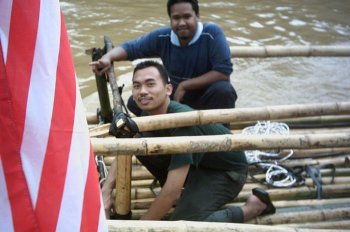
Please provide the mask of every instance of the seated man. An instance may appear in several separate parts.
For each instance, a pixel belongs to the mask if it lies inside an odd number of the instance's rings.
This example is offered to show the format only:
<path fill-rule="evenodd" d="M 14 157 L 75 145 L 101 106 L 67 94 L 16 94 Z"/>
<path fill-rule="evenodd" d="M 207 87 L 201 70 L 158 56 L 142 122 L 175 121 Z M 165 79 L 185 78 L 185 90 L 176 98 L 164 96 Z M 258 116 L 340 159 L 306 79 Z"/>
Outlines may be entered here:
<path fill-rule="evenodd" d="M 162 187 L 160 192 L 145 215 L 140 219 L 147 220 L 160 220 L 166 215 L 173 205 L 177 205 L 170 219 L 175 220 L 207 221 L 218 222 L 243 222 L 263 214 L 275 213 L 275 209 L 267 193 L 261 189 L 254 189 L 252 194 L 248 199 L 245 205 L 241 207 L 232 207 L 220 209 L 226 204 L 232 201 L 241 191 L 247 177 L 247 162 L 244 152 L 214 152 L 210 153 L 189 153 L 170 155 L 148 156 L 137 156 L 141 162 L 159 181 Z M 133 75 L 133 80 L 132 96 L 144 115 L 153 115 L 192 111 L 190 107 L 169 99 L 172 92 L 172 86 L 169 82 L 167 73 L 162 65 L 154 61 L 145 61 L 136 66 Z M 195 136 L 204 135 L 230 134 L 229 130 L 220 124 L 212 124 L 154 131 L 143 133 L 143 137 Z M 108 210 L 111 206 L 111 194 L 115 179 L 115 169 L 113 165 L 103 188 L 103 197 Z"/>
<path fill-rule="evenodd" d="M 230 76 L 233 71 L 230 49 L 225 35 L 220 27 L 212 22 L 204 23 L 200 22 L 199 4 L 197 0 L 167 0 L 167 11 L 170 22 L 170 26 L 159 28 L 133 40 L 124 43 L 114 48 L 97 61 L 90 63 L 94 72 L 100 75 L 107 71 L 114 61 L 134 60 L 142 58 L 151 58 L 156 57 L 161 59 L 168 72 L 171 83 L 174 89 L 171 99 L 188 105 L 195 109 L 213 109 L 234 108 L 237 95 L 230 81 Z M 139 117 L 141 110 L 133 100 L 129 97 L 128 106 L 129 110 Z"/>

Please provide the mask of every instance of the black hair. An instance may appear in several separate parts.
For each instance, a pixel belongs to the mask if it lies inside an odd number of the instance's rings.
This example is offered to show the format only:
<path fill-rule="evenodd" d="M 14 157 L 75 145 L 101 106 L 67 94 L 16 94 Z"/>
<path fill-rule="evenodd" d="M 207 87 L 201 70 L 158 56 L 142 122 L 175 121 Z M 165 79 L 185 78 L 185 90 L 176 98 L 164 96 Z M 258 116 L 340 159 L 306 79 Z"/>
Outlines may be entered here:
<path fill-rule="evenodd" d="M 148 60 L 141 62 L 137 64 L 133 72 L 133 77 L 137 71 L 140 70 L 150 67 L 155 67 L 159 72 L 162 79 L 164 83 L 165 84 L 169 84 L 169 80 L 168 73 L 163 65 L 157 62 L 158 61 L 151 60 Z"/>
<path fill-rule="evenodd" d="M 190 3 L 192 5 L 192 9 L 195 11 L 196 15 L 199 15 L 199 9 L 198 0 L 168 0 L 167 5 L 167 9 L 168 15 L 170 18 L 171 12 L 171 8 L 174 4 L 181 3 Z"/>

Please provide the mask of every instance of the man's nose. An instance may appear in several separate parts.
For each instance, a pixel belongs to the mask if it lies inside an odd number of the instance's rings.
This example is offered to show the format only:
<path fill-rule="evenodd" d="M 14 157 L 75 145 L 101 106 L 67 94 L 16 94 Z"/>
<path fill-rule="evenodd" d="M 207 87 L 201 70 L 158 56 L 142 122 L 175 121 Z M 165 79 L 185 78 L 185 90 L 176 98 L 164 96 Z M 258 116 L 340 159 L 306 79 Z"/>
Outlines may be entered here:
<path fill-rule="evenodd" d="M 144 85 L 143 84 L 140 88 L 140 93 L 147 93 L 148 91 L 146 86 Z"/>
<path fill-rule="evenodd" d="M 186 20 L 184 18 L 180 18 L 179 21 L 179 25 L 185 25 L 186 24 Z"/>

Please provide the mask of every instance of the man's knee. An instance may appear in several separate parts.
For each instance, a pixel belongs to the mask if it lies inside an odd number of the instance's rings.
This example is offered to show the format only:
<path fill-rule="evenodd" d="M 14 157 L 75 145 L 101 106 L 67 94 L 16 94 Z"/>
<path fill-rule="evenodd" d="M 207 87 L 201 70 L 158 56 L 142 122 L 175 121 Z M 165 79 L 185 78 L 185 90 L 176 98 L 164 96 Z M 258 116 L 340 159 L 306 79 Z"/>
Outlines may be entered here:
<path fill-rule="evenodd" d="M 203 101 L 208 103 L 207 105 L 208 110 L 210 108 L 216 109 L 225 108 L 233 108 L 235 107 L 235 103 L 237 99 L 237 94 L 230 82 L 226 81 L 219 81 L 214 83 L 209 87 L 208 87 L 203 96 Z"/>
<path fill-rule="evenodd" d="M 212 92 L 219 96 L 224 97 L 230 97 L 236 99 L 237 97 L 236 91 L 235 90 L 230 82 L 226 81 L 220 81 L 213 83 L 208 89 L 207 91 Z"/>

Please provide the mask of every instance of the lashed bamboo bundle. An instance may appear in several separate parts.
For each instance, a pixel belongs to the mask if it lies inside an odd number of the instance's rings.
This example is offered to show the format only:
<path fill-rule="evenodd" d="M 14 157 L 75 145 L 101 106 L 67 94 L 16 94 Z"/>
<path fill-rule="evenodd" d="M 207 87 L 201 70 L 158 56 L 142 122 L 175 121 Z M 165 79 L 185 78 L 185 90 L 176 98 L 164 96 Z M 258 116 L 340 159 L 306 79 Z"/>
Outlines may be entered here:
<path fill-rule="evenodd" d="M 133 218 L 136 219 L 143 214 L 153 200 L 155 195 L 148 189 L 144 189 L 138 188 L 136 189 L 132 189 L 132 198 L 136 197 L 135 198 L 139 200 L 132 200 L 132 210 L 134 215 Z M 324 186 L 325 192 L 325 196 L 339 197 L 350 196 L 349 187 L 345 184 L 349 181 L 346 177 L 336 178 L 335 183 L 342 183 L 337 185 L 333 185 L 331 188 L 328 186 Z M 290 197 L 290 199 L 303 199 L 314 198 L 316 195 L 316 190 L 311 187 L 309 192 L 302 188 L 302 191 L 296 193 L 294 192 L 283 192 L 284 196 Z M 258 184 L 254 184 L 248 183 L 242 194 L 238 199 L 240 204 L 251 194 L 250 189 Z M 333 147 L 338 147 L 337 150 L 341 149 L 343 151 L 350 146 L 348 145 L 344 147 L 339 147 L 333 144 L 329 150 L 338 151 Z M 343 164 L 344 162 L 344 156 L 338 161 L 332 160 L 328 160 L 327 162 Z M 148 179 L 146 183 L 142 183 L 143 186 L 146 186 L 151 183 L 152 179 L 152 175 L 148 174 Z M 323 178 L 324 184 L 328 184 L 331 180 L 331 178 Z M 333 129 L 332 132 L 327 134 L 334 138 L 333 134 L 337 135 Z M 146 172 L 145 170 L 143 175 L 140 170 L 138 177 L 140 179 Z M 311 180 L 306 180 L 307 185 L 312 185 Z M 344 130 L 338 130 L 346 133 L 339 133 L 341 134 L 348 134 L 348 131 Z M 309 130 L 309 133 L 319 133 L 319 130 L 315 132 Z M 316 165 L 315 161 L 310 160 L 306 162 L 312 162 Z M 155 191 L 158 192 L 160 188 L 156 188 Z M 317 148 L 321 150 L 326 148 Z M 113 137 L 114 142 L 117 140 Z M 149 148 L 148 144 L 145 145 Z M 276 199 L 278 199 L 278 194 Z"/>
<path fill-rule="evenodd" d="M 267 120 L 302 117 L 325 115 L 335 115 L 350 114 L 350 102 L 340 102 L 338 103 L 308 104 L 285 105 L 277 106 L 246 108 L 241 108 L 216 110 L 203 110 L 188 112 L 171 114 L 171 118 L 168 114 L 160 115 L 141 117 L 137 117 L 133 119 L 137 125 L 140 132 L 172 128 L 215 123 L 224 123 L 248 121 Z M 90 137 L 99 137 L 108 135 L 109 124 L 104 125 L 90 130 Z"/>
<path fill-rule="evenodd" d="M 300 135 L 226 135 L 204 136 L 194 136 L 151 138 L 138 138 L 126 139 L 104 138 L 91 138 L 94 152 L 100 154 L 107 156 L 124 155 L 147 155 L 174 154 L 186 152 L 210 152 L 223 151 L 246 150 L 269 149 L 300 148 L 313 148 L 336 147 L 350 147 L 350 133 L 340 133 L 338 134 L 322 134 Z"/>
<path fill-rule="evenodd" d="M 220 232 L 224 231 L 249 232 L 257 231 L 262 232 L 309 232 L 320 231 L 316 229 L 299 229 L 287 227 L 268 226 L 243 224 L 229 223 L 200 222 L 184 221 L 171 221 L 173 222 L 165 221 L 123 221 L 119 220 L 117 221 L 108 221 L 108 230 L 111 232 L 123 231 L 142 232 L 148 231 L 157 232 L 179 232 L 177 231 L 186 232 Z M 338 231 L 341 232 L 341 230 L 324 230 L 324 232 Z"/>
<path fill-rule="evenodd" d="M 230 46 L 231 53 L 233 58 L 239 58 L 246 57 L 244 58 L 253 57 L 261 57 L 259 58 L 268 57 L 283 57 L 300 56 L 304 57 L 317 56 L 350 56 L 350 46 L 314 46 L 310 45 L 308 46 L 260 46 L 256 47 L 248 46 Z"/>

